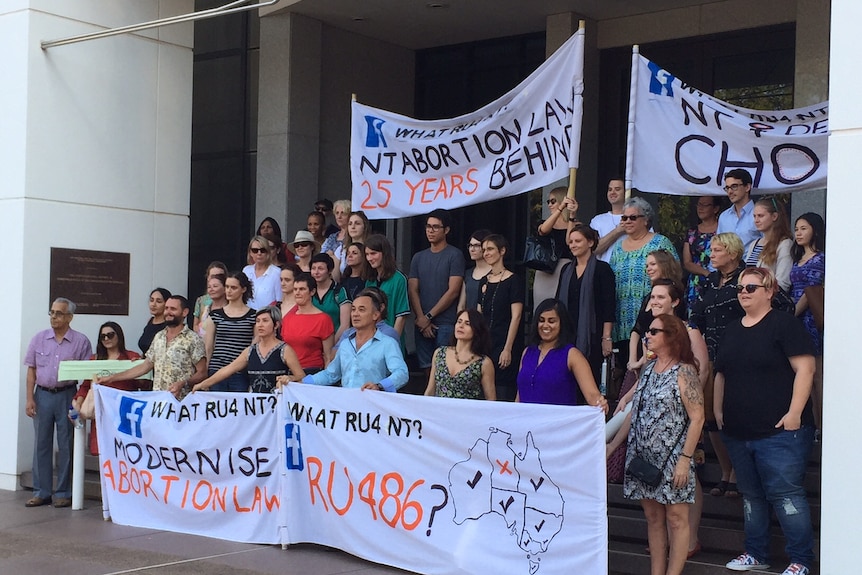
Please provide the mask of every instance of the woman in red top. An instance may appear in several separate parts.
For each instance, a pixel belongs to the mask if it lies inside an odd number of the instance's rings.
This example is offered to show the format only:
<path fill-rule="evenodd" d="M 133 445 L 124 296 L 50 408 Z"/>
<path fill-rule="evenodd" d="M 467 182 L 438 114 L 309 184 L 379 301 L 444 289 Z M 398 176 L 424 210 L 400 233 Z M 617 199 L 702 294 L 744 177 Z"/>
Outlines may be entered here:
<path fill-rule="evenodd" d="M 317 288 L 317 281 L 308 273 L 303 272 L 294 277 L 294 291 L 295 307 L 283 317 L 281 329 L 282 340 L 293 348 L 297 355 L 303 371 L 307 374 L 312 374 L 322 370 L 331 361 L 334 338 L 334 325 L 330 316 L 313 305 L 312 294 Z"/>
<path fill-rule="evenodd" d="M 89 359 L 94 360 L 137 360 L 141 357 L 137 352 L 126 350 L 124 335 L 121 326 L 111 320 L 101 325 L 97 340 L 96 353 Z M 152 390 L 152 383 L 145 380 L 126 380 L 102 384 L 107 386 L 125 391 Z M 91 380 L 85 380 L 81 385 L 73 399 L 72 404 L 78 412 L 91 388 Z M 89 447 L 92 455 L 98 455 L 98 447 L 95 420 L 90 427 Z"/>

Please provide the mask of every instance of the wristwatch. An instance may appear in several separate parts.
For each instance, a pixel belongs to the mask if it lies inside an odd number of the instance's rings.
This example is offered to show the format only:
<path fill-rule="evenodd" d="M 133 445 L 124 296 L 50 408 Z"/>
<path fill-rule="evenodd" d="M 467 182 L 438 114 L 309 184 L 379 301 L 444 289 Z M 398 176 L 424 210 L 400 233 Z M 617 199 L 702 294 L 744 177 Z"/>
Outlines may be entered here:
<path fill-rule="evenodd" d="M 425 314 L 425 316 L 429 321 L 433 320 L 433 315 L 429 312 Z"/>

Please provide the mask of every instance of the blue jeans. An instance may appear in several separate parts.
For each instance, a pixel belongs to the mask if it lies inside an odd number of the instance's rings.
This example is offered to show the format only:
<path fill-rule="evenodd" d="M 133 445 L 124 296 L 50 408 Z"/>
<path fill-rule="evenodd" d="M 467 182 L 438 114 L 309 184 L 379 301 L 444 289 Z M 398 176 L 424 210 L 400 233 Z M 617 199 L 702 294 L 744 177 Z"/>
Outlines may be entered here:
<path fill-rule="evenodd" d="M 804 426 L 795 431 L 781 431 L 770 437 L 755 440 L 743 441 L 722 433 L 722 437 L 730 455 L 737 477 L 738 487 L 743 496 L 745 527 L 745 551 L 764 563 L 769 563 L 769 540 L 770 504 L 775 511 L 786 540 L 786 552 L 792 562 L 799 563 L 810 568 L 814 560 L 813 544 L 814 538 L 809 506 L 803 486 L 806 467 L 813 440 L 814 430 L 809 426 Z"/>
<path fill-rule="evenodd" d="M 454 333 L 454 325 L 438 325 L 435 338 L 425 338 L 417 327 L 415 330 L 415 336 L 416 354 L 418 362 L 420 368 L 430 368 L 434 351 L 439 347 L 449 345 L 451 339 Z"/>
<path fill-rule="evenodd" d="M 210 387 L 210 391 L 229 392 L 248 392 L 249 388 L 249 384 L 247 374 L 242 372 L 231 375 L 226 379 Z"/>

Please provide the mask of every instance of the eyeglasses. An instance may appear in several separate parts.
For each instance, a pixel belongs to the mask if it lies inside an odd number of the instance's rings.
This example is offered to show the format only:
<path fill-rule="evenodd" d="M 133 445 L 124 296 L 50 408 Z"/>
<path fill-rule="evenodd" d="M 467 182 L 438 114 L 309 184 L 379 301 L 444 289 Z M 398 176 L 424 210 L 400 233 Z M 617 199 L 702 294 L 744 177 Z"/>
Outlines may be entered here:
<path fill-rule="evenodd" d="M 249 250 L 253 253 L 258 254 L 265 253 L 269 250 L 266 248 L 255 248 L 253 247 Z"/>
<path fill-rule="evenodd" d="M 312 245 L 312 243 L 310 242 L 297 242 L 293 244 L 295 248 L 296 247 L 308 247 Z"/>
<path fill-rule="evenodd" d="M 109 332 L 100 334 L 100 339 L 103 340 L 108 340 L 112 339 L 117 335 L 116 332 L 111 331 L 113 332 Z"/>
<path fill-rule="evenodd" d="M 62 317 L 68 315 L 72 315 L 68 313 L 70 312 L 66 312 L 55 310 L 49 310 L 48 315 L 51 317 Z"/>
<path fill-rule="evenodd" d="M 665 329 L 659 328 L 655 328 L 651 327 L 646 330 L 651 336 L 655 336 L 659 333 L 665 333 L 668 331 Z"/>
<path fill-rule="evenodd" d="M 481 243 L 471 243 L 467 245 L 469 249 L 481 249 L 482 246 Z"/>
<path fill-rule="evenodd" d="M 639 215 L 625 215 L 621 216 L 620 220 L 624 222 L 627 221 L 635 221 L 639 218 L 646 217 L 642 214 L 637 214 Z"/>
<path fill-rule="evenodd" d="M 547 203 L 548 206 L 553 205 L 557 203 L 557 200 L 554 198 L 549 198 L 546 203 Z"/>
<path fill-rule="evenodd" d="M 435 232 L 443 230 L 445 226 L 438 224 L 426 224 L 424 228 L 428 231 L 433 231 Z"/>
<path fill-rule="evenodd" d="M 767 286 L 756 284 L 749 284 L 741 285 L 741 284 L 736 286 L 737 292 L 741 293 L 744 291 L 750 294 L 755 293 L 758 288 L 764 288 Z"/>
<path fill-rule="evenodd" d="M 745 185 L 743 184 L 734 183 L 734 184 L 724 186 L 723 189 L 725 192 L 732 191 L 736 191 L 743 187 Z"/>

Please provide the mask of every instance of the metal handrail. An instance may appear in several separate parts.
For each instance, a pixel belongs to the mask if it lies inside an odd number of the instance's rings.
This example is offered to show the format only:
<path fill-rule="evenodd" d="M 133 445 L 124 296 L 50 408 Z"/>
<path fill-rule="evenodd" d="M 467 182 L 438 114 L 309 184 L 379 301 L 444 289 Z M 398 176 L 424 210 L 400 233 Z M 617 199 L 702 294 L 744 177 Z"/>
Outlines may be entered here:
<path fill-rule="evenodd" d="M 143 23 L 104 30 L 97 32 L 60 39 L 41 42 L 41 47 L 44 51 L 49 48 L 59 46 L 143 30 L 174 24 L 201 20 L 232 13 L 247 11 L 275 4 L 280 0 L 270 0 L 247 6 L 242 6 L 251 0 L 236 0 L 223 6 L 189 14 L 174 16 Z"/>

